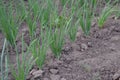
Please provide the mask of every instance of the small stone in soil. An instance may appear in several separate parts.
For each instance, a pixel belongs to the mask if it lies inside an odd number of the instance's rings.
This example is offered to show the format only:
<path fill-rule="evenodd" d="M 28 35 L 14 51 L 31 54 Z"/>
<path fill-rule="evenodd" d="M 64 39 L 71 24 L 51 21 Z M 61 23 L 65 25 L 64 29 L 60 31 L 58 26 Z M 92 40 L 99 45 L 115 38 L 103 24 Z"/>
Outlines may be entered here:
<path fill-rule="evenodd" d="M 76 51 L 80 51 L 81 50 L 79 45 L 78 45 L 74 43 L 72 45 L 73 49 L 78 50 Z"/>
<path fill-rule="evenodd" d="M 51 79 L 45 78 L 42 79 L 45 80 L 49 80 Z"/>
<path fill-rule="evenodd" d="M 72 47 L 68 46 L 64 48 L 63 51 L 67 52 L 71 50 L 71 48 Z"/>
<path fill-rule="evenodd" d="M 87 50 L 88 48 L 89 47 L 85 44 L 83 43 L 82 42 L 81 47 L 83 50 Z"/>
<path fill-rule="evenodd" d="M 52 60 L 51 59 L 47 65 L 50 67 L 55 68 L 59 67 L 58 66 L 58 63 Z"/>
<path fill-rule="evenodd" d="M 77 32 L 76 36 L 78 39 L 81 35 L 81 33 L 79 32 Z"/>
<path fill-rule="evenodd" d="M 29 80 L 33 77 L 31 76 L 33 75 L 29 74 L 26 79 L 27 80 Z"/>
<path fill-rule="evenodd" d="M 30 72 L 30 74 L 32 74 L 37 71 L 36 69 L 32 69 Z"/>
<path fill-rule="evenodd" d="M 52 75 L 50 76 L 51 80 L 60 80 L 60 75 Z"/>
<path fill-rule="evenodd" d="M 111 39 L 112 41 L 116 41 L 120 40 L 120 37 L 118 36 L 113 36 Z"/>
<path fill-rule="evenodd" d="M 65 78 L 61 78 L 61 80 L 67 80 Z"/>
<path fill-rule="evenodd" d="M 43 71 L 41 70 L 37 70 L 39 71 L 35 71 L 32 75 L 35 77 L 33 78 L 37 78 L 41 76 L 42 76 Z"/>
<path fill-rule="evenodd" d="M 114 74 L 113 79 L 114 80 L 119 80 L 120 78 L 120 69 L 118 72 Z"/>
<path fill-rule="evenodd" d="M 92 47 L 92 42 L 88 42 L 87 45 L 88 43 L 88 47 Z"/>
<path fill-rule="evenodd" d="M 50 72 L 53 74 L 57 74 L 58 72 L 58 70 L 56 69 L 50 69 Z"/>
<path fill-rule="evenodd" d="M 116 45 L 115 44 L 111 44 L 109 47 L 110 50 L 115 51 L 116 49 Z"/>

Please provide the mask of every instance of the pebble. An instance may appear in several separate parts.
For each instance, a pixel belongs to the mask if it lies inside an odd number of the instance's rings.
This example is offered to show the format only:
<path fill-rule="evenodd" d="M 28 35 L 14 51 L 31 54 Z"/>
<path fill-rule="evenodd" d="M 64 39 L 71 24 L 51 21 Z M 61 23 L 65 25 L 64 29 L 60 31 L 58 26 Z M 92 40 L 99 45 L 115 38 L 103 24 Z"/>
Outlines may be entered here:
<path fill-rule="evenodd" d="M 94 20 L 91 25 L 94 27 L 96 24 L 96 22 Z"/>
<path fill-rule="evenodd" d="M 50 72 L 53 74 L 57 74 L 58 72 L 58 70 L 56 69 L 50 69 Z"/>
<path fill-rule="evenodd" d="M 72 48 L 73 47 L 68 46 L 63 49 L 66 53 L 67 52 L 70 51 Z"/>
<path fill-rule="evenodd" d="M 114 80 L 120 80 L 120 69 L 118 72 L 114 74 L 113 79 Z"/>
<path fill-rule="evenodd" d="M 72 45 L 73 49 L 74 49 L 78 51 L 80 51 L 81 50 L 79 45 L 74 43 Z"/>
<path fill-rule="evenodd" d="M 32 74 L 37 71 L 36 69 L 32 69 L 30 72 L 30 74 Z"/>
<path fill-rule="evenodd" d="M 86 44 L 82 43 L 81 45 L 81 49 L 86 50 L 88 49 L 88 46 Z"/>
<path fill-rule="evenodd" d="M 61 80 L 67 80 L 65 78 L 61 78 Z"/>
<path fill-rule="evenodd" d="M 29 80 L 33 77 L 31 76 L 33 75 L 29 74 L 26 79 L 27 80 Z"/>
<path fill-rule="evenodd" d="M 81 35 L 81 33 L 79 32 L 77 32 L 76 36 L 78 39 Z"/>
<path fill-rule="evenodd" d="M 53 74 L 50 76 L 51 80 L 60 80 L 60 75 L 53 75 Z"/>
<path fill-rule="evenodd" d="M 53 68 L 57 68 L 58 67 L 58 63 L 52 60 L 50 60 L 49 63 L 47 63 L 48 66 Z"/>
<path fill-rule="evenodd" d="M 42 79 L 45 80 L 49 80 L 51 79 L 45 78 Z"/>
<path fill-rule="evenodd" d="M 41 70 L 39 70 L 34 72 L 31 74 L 35 77 L 33 78 L 38 78 L 38 77 L 42 76 L 43 71 Z"/>
<path fill-rule="evenodd" d="M 109 47 L 110 50 L 115 51 L 116 49 L 116 45 L 112 43 L 111 44 Z"/>
<path fill-rule="evenodd" d="M 88 43 L 88 47 L 92 47 L 92 42 L 88 42 L 87 45 Z"/>
<path fill-rule="evenodd" d="M 113 41 L 117 41 L 120 40 L 120 36 L 114 36 L 110 39 Z"/>

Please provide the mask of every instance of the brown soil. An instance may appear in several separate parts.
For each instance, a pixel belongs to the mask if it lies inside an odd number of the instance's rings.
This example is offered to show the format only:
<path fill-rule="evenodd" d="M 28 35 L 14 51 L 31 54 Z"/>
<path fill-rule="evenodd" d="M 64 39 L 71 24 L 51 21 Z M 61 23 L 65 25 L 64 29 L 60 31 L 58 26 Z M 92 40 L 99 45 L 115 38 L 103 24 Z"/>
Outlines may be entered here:
<path fill-rule="evenodd" d="M 117 20 L 109 19 L 104 26 L 104 28 L 100 29 L 99 29 L 97 25 L 92 26 L 92 28 L 90 36 L 86 37 L 80 32 L 82 31 L 78 31 L 76 41 L 73 43 L 71 43 L 68 39 L 62 53 L 60 60 L 54 59 L 49 56 L 48 56 L 50 60 L 48 60 L 43 69 L 44 73 L 41 80 L 45 80 L 42 78 L 48 78 L 48 80 L 51 80 L 51 75 L 54 75 L 54 77 L 57 75 L 61 76 L 60 77 L 60 79 L 53 79 L 56 80 L 94 80 L 112 80 L 113 77 L 115 73 L 119 71 L 120 67 L 120 24 L 120 20 Z M 50 71 L 52 69 L 57 69 L 58 71 L 59 72 L 55 74 Z"/>
<path fill-rule="evenodd" d="M 53 57 L 52 53 L 49 49 L 46 62 L 42 70 L 43 72 L 42 76 L 38 77 L 38 79 L 37 80 L 112 80 L 114 74 L 119 71 L 120 67 L 120 20 L 109 19 L 105 24 L 103 28 L 101 29 L 98 28 L 97 24 L 94 24 L 92 27 L 90 35 L 91 36 L 85 37 L 81 31 L 82 30 L 78 30 L 76 42 L 72 43 L 68 40 L 70 39 L 66 39 L 66 43 L 63 49 L 61 58 L 59 60 Z M 14 52 L 10 52 L 10 56 L 13 63 L 15 60 L 15 54 Z M 1 50 L 3 42 L 3 37 L 1 33 L 0 34 L 0 50 Z M 28 31 L 24 24 L 22 29 L 21 27 L 21 31 L 25 33 Z M 29 41 L 28 37 L 26 37 L 26 42 Z M 32 79 L 27 79 L 30 80 L 34 80 Z M 18 45 L 20 44 L 19 42 Z M 55 71 L 56 69 L 56 73 Z M 54 71 L 51 71 L 52 70 Z M 57 76 L 57 79 L 56 78 Z"/>
<path fill-rule="evenodd" d="M 27 80 L 113 80 L 113 78 L 120 69 L 120 20 L 110 19 L 112 18 L 110 18 L 101 29 L 100 29 L 96 23 L 96 21 L 94 21 L 92 26 L 90 36 L 84 36 L 84 35 L 80 29 L 78 31 L 76 37 L 76 41 L 74 42 L 70 42 L 70 41 L 67 37 L 66 39 L 66 43 L 64 47 L 63 48 L 62 54 L 59 60 L 55 58 L 50 50 L 48 51 L 47 55 L 47 59 L 42 70 L 43 71 L 36 79 L 32 79 L 36 76 L 31 75 L 31 70 Z M 25 42 L 29 44 L 28 30 L 26 26 L 26 24 L 23 24 L 19 32 L 21 32 L 18 34 L 24 33 L 25 41 Z M 11 61 L 15 66 L 15 59 L 16 55 L 12 49 L 10 52 L 10 57 Z M 3 39 L 4 39 L 2 34 L 0 31 L 0 53 L 2 48 L 3 43 Z M 20 43 L 19 39 L 21 36 L 20 34 L 18 37 L 17 45 L 18 43 L 18 48 L 21 47 L 21 43 Z M 38 71 L 40 71 L 34 67 L 33 70 Z M 9 80 L 13 80 L 11 76 Z M 120 77 L 120 74 L 118 74 L 118 77 Z M 115 79 L 118 80 L 120 79 Z"/>
<path fill-rule="evenodd" d="M 78 30 L 77 37 L 75 42 L 71 43 L 69 39 L 66 39 L 66 43 L 63 49 L 61 57 L 59 60 L 53 57 L 52 53 L 49 49 L 46 62 L 43 68 L 42 69 L 43 73 L 36 79 L 33 79 L 34 75 L 33 77 L 30 73 L 29 75 L 29 79 L 27 80 L 112 80 L 114 75 L 119 71 L 120 67 L 120 24 L 120 20 L 109 19 L 105 24 L 103 28 L 102 29 L 98 28 L 97 24 L 94 21 L 91 31 L 90 36 L 86 37 L 83 34 L 80 29 Z M 15 55 L 12 51 L 10 55 L 12 62 L 15 62 Z M 24 25 L 23 28 L 20 30 L 27 32 L 27 29 Z M 26 41 L 28 40 L 26 36 Z M 2 44 L 2 40 L 0 43 Z M 20 44 L 19 42 L 18 46 Z"/>

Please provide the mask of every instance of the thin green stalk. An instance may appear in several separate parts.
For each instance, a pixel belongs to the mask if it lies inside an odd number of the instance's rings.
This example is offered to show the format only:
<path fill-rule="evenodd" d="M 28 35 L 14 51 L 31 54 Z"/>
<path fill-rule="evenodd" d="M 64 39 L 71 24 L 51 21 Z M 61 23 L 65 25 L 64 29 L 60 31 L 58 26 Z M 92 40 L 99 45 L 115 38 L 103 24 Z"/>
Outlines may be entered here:
<path fill-rule="evenodd" d="M 36 61 L 36 65 L 40 68 L 42 68 L 45 60 L 46 58 L 46 53 L 48 48 L 51 41 L 50 30 L 46 28 L 45 27 L 45 32 L 41 27 L 40 38 L 38 38 L 35 42 L 35 44 L 31 47 L 32 53 L 32 57 L 33 55 L 34 59 L 38 58 Z"/>
<path fill-rule="evenodd" d="M 69 27 L 69 33 L 68 31 L 70 39 L 73 43 L 75 41 L 76 35 L 77 33 L 79 20 L 76 21 L 76 22 L 72 20 Z"/>
<path fill-rule="evenodd" d="M 5 57 L 5 80 L 8 80 L 8 69 L 9 71 L 8 66 L 8 53 Z"/>
<path fill-rule="evenodd" d="M 5 52 L 5 51 L 7 40 L 5 38 L 2 51 L 1 58 L 1 80 L 6 80 L 4 79 L 5 75 L 4 74 L 3 63 Z"/>
<path fill-rule="evenodd" d="M 24 42 L 23 36 L 22 38 L 22 58 L 21 62 L 19 56 L 19 55 L 17 51 L 17 47 L 16 50 L 17 55 L 16 59 L 17 63 L 17 67 L 18 68 L 14 69 L 13 65 L 11 69 L 12 69 L 12 75 L 14 76 L 15 80 L 26 80 L 27 74 L 28 76 L 29 71 L 34 63 L 36 59 L 32 59 L 34 58 L 30 55 L 31 49 L 31 45 L 35 44 L 33 43 L 35 42 L 31 42 L 30 46 L 27 46 L 27 50 L 25 53 L 23 50 L 24 50 L 24 46 L 26 46 Z"/>
<path fill-rule="evenodd" d="M 59 27 L 60 25 L 60 27 L 53 28 L 52 32 L 51 30 L 51 35 L 52 41 L 50 45 L 50 47 L 52 51 L 55 56 L 55 57 L 60 58 L 61 53 L 62 49 L 63 46 L 65 42 L 64 38 L 67 32 L 68 32 L 68 28 L 71 20 L 72 18 L 71 16 L 69 20 L 65 20 L 64 22 L 66 23 L 62 24 L 64 23 L 60 23 Z M 60 18 L 60 20 L 61 20 L 61 19 Z M 58 25 L 57 24 L 57 26 L 58 26 Z"/>
<path fill-rule="evenodd" d="M 91 27 L 91 23 L 94 13 L 96 5 L 96 2 L 97 4 L 96 0 L 89 0 L 91 1 L 84 0 L 84 4 L 80 9 L 80 11 L 76 12 L 79 14 L 80 24 L 81 28 L 85 35 L 89 35 Z"/>
<path fill-rule="evenodd" d="M 10 5 L 6 7 L 6 5 L 2 2 L 0 6 L 0 16 L 1 14 L 0 23 L 1 24 L 0 27 L 2 31 L 2 32 L 8 41 L 11 45 L 15 45 L 14 44 L 17 34 L 18 30 L 18 26 L 20 25 L 17 25 L 16 20 L 14 18 L 13 14 L 14 12 L 12 6 L 13 8 L 12 1 L 8 4 Z"/>
<path fill-rule="evenodd" d="M 106 6 L 103 10 L 98 20 L 98 25 L 101 29 L 102 28 L 104 24 L 107 19 L 113 12 L 117 12 L 118 11 L 114 8 L 116 7 L 113 7 L 109 5 L 110 6 Z"/>

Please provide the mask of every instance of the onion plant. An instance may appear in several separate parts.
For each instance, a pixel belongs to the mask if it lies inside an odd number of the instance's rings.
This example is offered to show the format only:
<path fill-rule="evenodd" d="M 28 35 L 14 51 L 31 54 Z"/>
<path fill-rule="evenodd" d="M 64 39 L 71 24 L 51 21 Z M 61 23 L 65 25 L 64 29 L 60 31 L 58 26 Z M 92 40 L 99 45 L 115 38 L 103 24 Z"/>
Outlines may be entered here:
<path fill-rule="evenodd" d="M 74 0 L 72 0 L 70 5 L 70 9 L 69 16 L 71 18 L 70 21 L 68 28 L 68 34 L 70 38 L 70 39 L 72 42 L 75 41 L 76 35 L 78 28 L 79 24 L 78 26 L 79 20 L 79 18 L 76 18 L 76 10 L 77 8 L 74 3 Z"/>
<path fill-rule="evenodd" d="M 0 16 L 1 14 L 0 21 L 0 27 L 4 35 L 11 45 L 14 45 L 14 43 L 16 39 L 17 34 L 19 25 L 18 25 L 16 21 L 18 21 L 14 19 L 13 12 L 14 14 L 12 7 L 13 7 L 12 3 L 9 3 L 9 6 L 6 6 L 3 2 L 2 0 L 0 3 L 1 4 L 0 7 Z"/>
<path fill-rule="evenodd" d="M 2 51 L 0 59 L 0 73 L 1 71 L 0 77 L 1 75 L 0 80 L 8 80 L 8 69 L 9 71 L 8 66 L 8 54 L 6 54 L 6 50 L 5 52 L 7 45 L 6 47 L 7 41 L 5 38 Z M 4 63 L 6 64 L 3 64 Z"/>
<path fill-rule="evenodd" d="M 57 57 L 59 59 L 61 55 L 62 47 L 63 47 L 65 42 L 64 38 L 65 36 L 68 31 L 68 25 L 70 24 L 70 20 L 72 19 L 68 20 L 64 25 L 62 23 L 62 26 L 54 28 L 55 29 L 51 31 L 51 35 L 52 41 L 50 45 L 50 47 L 52 51 L 56 58 Z"/>
<path fill-rule="evenodd" d="M 71 41 L 74 42 L 75 41 L 78 28 L 79 24 L 78 26 L 79 20 L 76 21 L 76 22 L 73 20 L 72 19 L 69 25 L 69 32 L 68 30 L 69 36 Z"/>
<path fill-rule="evenodd" d="M 45 60 L 46 58 L 46 53 L 48 48 L 51 41 L 51 38 L 49 29 L 46 28 L 45 31 L 41 29 L 40 36 L 40 37 L 38 40 L 37 38 L 35 44 L 31 47 L 32 53 L 32 55 L 35 59 L 38 58 L 36 61 L 36 65 L 40 68 L 42 68 Z"/>
<path fill-rule="evenodd" d="M 40 20 L 41 26 L 44 28 L 47 24 L 49 26 L 51 24 L 50 21 L 50 15 L 52 11 L 53 13 L 55 9 L 56 11 L 56 7 L 57 7 L 54 2 L 54 0 L 45 0 L 44 4 L 42 6 L 44 7 L 41 8 L 42 12 L 40 16 Z M 54 16 L 55 15 L 51 16 L 54 17 Z M 44 27 L 44 25 L 45 25 L 45 26 Z"/>
<path fill-rule="evenodd" d="M 14 3 L 12 3 L 16 6 L 14 6 L 15 10 L 15 15 L 18 20 L 19 23 L 17 24 L 21 24 L 26 18 L 28 12 L 27 9 L 26 5 L 24 1 L 25 0 L 14 0 Z"/>
<path fill-rule="evenodd" d="M 18 47 L 15 47 L 16 53 L 17 54 L 16 59 L 17 66 L 15 69 L 14 66 L 10 65 L 12 66 L 11 69 L 12 74 L 15 79 L 16 80 L 26 80 L 26 78 L 31 68 L 37 59 L 38 58 L 34 59 L 33 56 L 31 56 L 30 52 L 31 54 L 31 46 L 35 44 L 35 40 L 33 40 L 29 46 L 26 45 L 22 36 L 22 60 L 20 59 L 19 54 L 17 48 Z M 27 50 L 28 51 L 24 52 L 24 47 L 27 46 Z"/>
<path fill-rule="evenodd" d="M 60 0 L 63 7 L 65 4 L 66 4 L 67 0 Z"/>
<path fill-rule="evenodd" d="M 35 31 L 37 26 L 37 22 L 36 18 L 33 18 L 32 20 L 32 15 L 28 14 L 28 16 L 26 18 L 26 23 L 28 24 L 29 32 L 31 39 L 34 39 Z"/>
<path fill-rule="evenodd" d="M 82 7 L 81 6 L 80 11 L 76 12 L 79 13 L 80 25 L 82 29 L 82 31 L 86 34 L 84 35 L 88 35 L 90 31 L 91 27 L 91 23 L 94 13 L 94 12 L 96 5 L 96 0 L 84 0 L 84 2 L 82 1 L 84 3 Z"/>
<path fill-rule="evenodd" d="M 51 34 L 52 41 L 50 45 L 50 47 L 52 51 L 55 56 L 55 57 L 60 58 L 61 53 L 62 49 L 62 47 L 63 47 L 65 42 L 64 38 L 68 31 L 68 28 L 73 15 L 68 17 L 65 16 L 67 16 L 67 12 L 66 14 L 67 10 L 66 7 L 65 7 L 70 0 L 68 0 L 64 2 L 64 4 L 63 8 L 61 12 L 61 14 L 59 14 L 57 10 L 51 11 L 55 14 L 51 15 L 50 16 L 50 22 L 51 20 L 50 24 L 51 22 L 50 27 L 52 27 L 53 31 L 52 29 Z"/>
<path fill-rule="evenodd" d="M 114 9 L 116 8 L 114 7 L 113 7 L 109 5 L 107 7 L 106 5 L 104 9 L 103 9 L 101 14 L 98 19 L 98 25 L 100 28 L 103 27 L 104 24 L 107 19 L 113 12 L 118 11 Z"/>
<path fill-rule="evenodd" d="M 32 12 L 34 17 L 38 17 L 39 14 L 41 10 L 40 11 L 41 5 L 43 1 L 40 2 L 40 0 L 32 1 L 34 0 L 28 0 L 28 3 L 29 11 Z"/>
<path fill-rule="evenodd" d="M 120 11 L 118 9 L 118 13 L 117 11 L 115 19 L 120 18 Z"/>
<path fill-rule="evenodd" d="M 57 27 L 55 30 L 51 35 L 52 41 L 50 45 L 50 47 L 55 56 L 58 58 L 60 57 L 60 54 L 62 50 L 62 48 L 65 42 L 64 38 L 65 34 L 65 31 L 61 29 L 59 30 Z"/>

